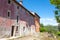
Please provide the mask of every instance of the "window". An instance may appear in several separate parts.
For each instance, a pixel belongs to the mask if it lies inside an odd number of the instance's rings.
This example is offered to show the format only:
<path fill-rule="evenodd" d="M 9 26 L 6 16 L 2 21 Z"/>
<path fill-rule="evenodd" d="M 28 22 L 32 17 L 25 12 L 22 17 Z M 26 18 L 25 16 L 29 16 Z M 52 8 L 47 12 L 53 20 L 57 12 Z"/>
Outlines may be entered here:
<path fill-rule="evenodd" d="M 17 16 L 17 24 L 18 22 L 18 17 L 20 16 Z"/>
<path fill-rule="evenodd" d="M 10 12 L 8 12 L 8 18 L 10 16 Z"/>
<path fill-rule="evenodd" d="M 8 4 L 12 3 L 11 2 L 11 0 L 8 0 Z"/>
<path fill-rule="evenodd" d="M 17 9 L 19 9 L 19 6 L 17 6 Z"/>
<path fill-rule="evenodd" d="M 11 11 L 9 9 L 8 12 L 7 16 L 10 17 Z"/>

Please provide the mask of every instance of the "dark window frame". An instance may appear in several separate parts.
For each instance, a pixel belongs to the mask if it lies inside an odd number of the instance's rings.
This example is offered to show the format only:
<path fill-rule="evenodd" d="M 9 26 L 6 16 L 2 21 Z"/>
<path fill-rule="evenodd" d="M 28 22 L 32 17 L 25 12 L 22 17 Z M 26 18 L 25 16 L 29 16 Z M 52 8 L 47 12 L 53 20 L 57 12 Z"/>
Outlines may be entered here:
<path fill-rule="evenodd" d="M 17 9 L 19 9 L 19 6 L 17 6 Z"/>
<path fill-rule="evenodd" d="M 11 0 L 8 0 L 8 4 L 11 4 Z"/>
<path fill-rule="evenodd" d="M 11 16 L 11 12 L 12 11 L 8 10 L 7 15 L 7 17 L 10 17 Z"/>
<path fill-rule="evenodd" d="M 18 22 L 19 16 L 17 16 L 17 24 Z"/>

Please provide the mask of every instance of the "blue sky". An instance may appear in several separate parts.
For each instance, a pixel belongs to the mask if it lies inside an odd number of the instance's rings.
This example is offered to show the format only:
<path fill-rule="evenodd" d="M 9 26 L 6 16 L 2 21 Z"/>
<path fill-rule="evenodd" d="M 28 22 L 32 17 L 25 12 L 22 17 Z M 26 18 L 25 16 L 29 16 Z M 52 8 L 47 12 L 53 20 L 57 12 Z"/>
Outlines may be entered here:
<path fill-rule="evenodd" d="M 40 22 L 44 24 L 45 25 L 49 25 L 47 24 L 53 25 L 57 25 L 56 21 L 54 17 L 54 13 L 55 7 L 54 6 L 50 4 L 49 0 L 23 0 L 23 6 L 26 8 L 30 11 L 36 12 L 41 18 Z M 16 0 L 19 2 L 21 0 Z"/>

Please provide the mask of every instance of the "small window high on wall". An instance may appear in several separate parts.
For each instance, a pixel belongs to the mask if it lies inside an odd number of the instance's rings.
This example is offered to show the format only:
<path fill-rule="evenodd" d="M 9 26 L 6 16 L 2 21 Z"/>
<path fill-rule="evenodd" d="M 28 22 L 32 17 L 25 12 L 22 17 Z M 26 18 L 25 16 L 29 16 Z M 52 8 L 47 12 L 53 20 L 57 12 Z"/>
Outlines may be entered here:
<path fill-rule="evenodd" d="M 12 3 L 11 2 L 11 0 L 8 0 L 8 4 Z"/>
<path fill-rule="evenodd" d="M 7 15 L 9 18 L 11 15 L 11 11 L 9 9 Z"/>
<path fill-rule="evenodd" d="M 19 9 L 19 6 L 17 6 L 17 9 Z"/>

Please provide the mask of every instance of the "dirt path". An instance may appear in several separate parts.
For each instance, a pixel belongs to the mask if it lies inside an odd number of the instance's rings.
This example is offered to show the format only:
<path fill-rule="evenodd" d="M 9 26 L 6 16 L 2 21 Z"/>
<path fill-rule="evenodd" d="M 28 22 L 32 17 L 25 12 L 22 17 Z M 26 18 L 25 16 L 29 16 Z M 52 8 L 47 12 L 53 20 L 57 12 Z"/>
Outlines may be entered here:
<path fill-rule="evenodd" d="M 47 32 L 43 33 L 40 33 L 40 39 L 43 40 L 57 40 L 54 35 L 53 37 L 52 35 L 47 33 Z"/>
<path fill-rule="evenodd" d="M 21 38 L 9 39 L 10 40 L 58 40 L 46 32 L 43 33 L 40 33 L 39 37 L 31 36 L 19 37 Z"/>

